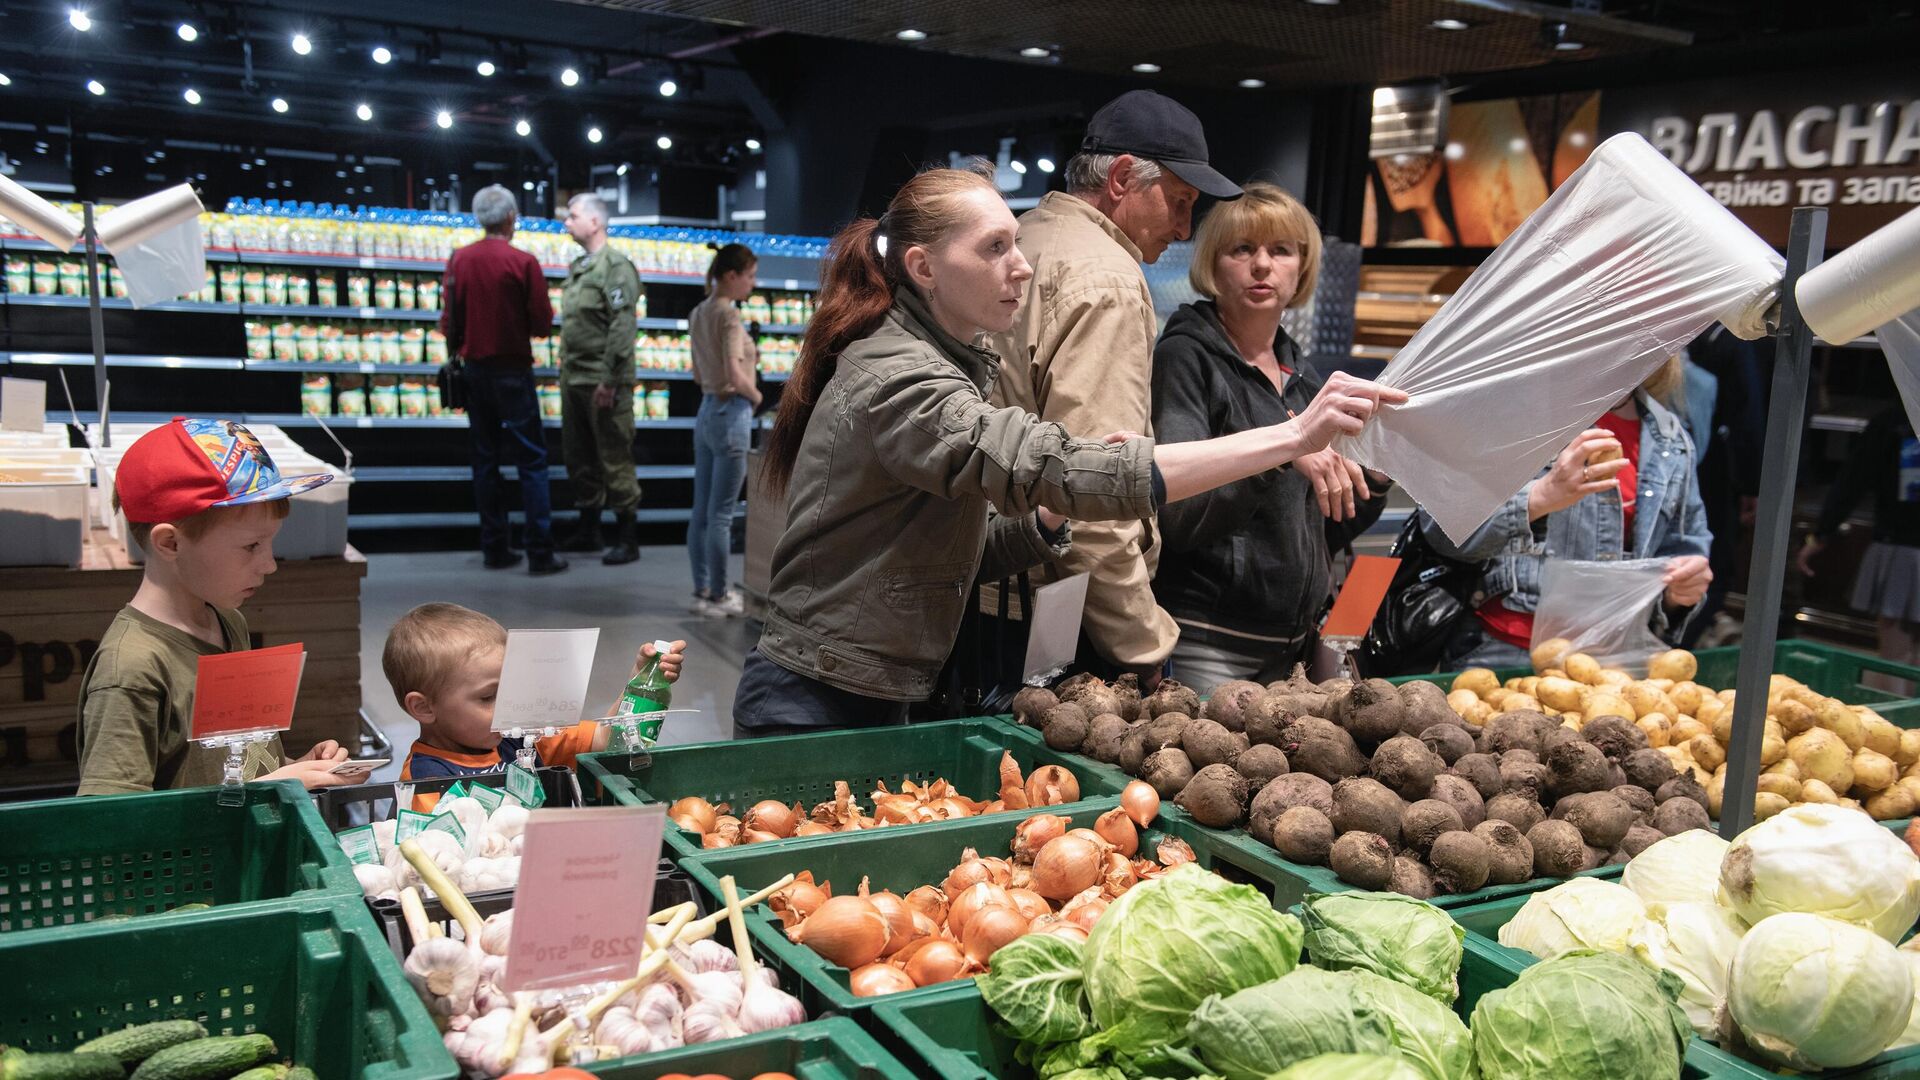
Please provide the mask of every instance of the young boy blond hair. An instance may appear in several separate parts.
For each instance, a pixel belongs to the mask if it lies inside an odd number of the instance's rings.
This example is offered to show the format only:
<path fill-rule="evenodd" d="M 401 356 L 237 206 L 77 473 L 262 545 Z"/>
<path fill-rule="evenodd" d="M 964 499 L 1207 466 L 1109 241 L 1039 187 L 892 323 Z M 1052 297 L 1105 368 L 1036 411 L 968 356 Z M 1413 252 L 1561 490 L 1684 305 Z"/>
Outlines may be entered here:
<path fill-rule="evenodd" d="M 221 783 L 225 754 L 190 742 L 190 729 L 199 657 L 250 649 L 246 620 L 237 610 L 276 568 L 271 544 L 289 510 L 286 499 L 332 480 L 329 473 L 282 478 L 263 445 L 244 426 L 231 421 L 178 418 L 138 439 L 123 456 L 115 480 L 114 507 L 126 514 L 132 539 L 145 551 L 142 583 L 131 601 L 115 616 L 88 666 L 78 706 L 79 795 L 114 794 Z M 295 762 L 285 758 L 278 738 L 250 745 L 244 767 L 244 779 L 300 779 L 309 789 L 347 782 L 330 772 L 348 753 L 329 739 Z"/>
<path fill-rule="evenodd" d="M 416 606 L 393 625 L 383 649 L 382 667 L 398 703 L 421 727 L 403 766 L 402 779 L 463 776 L 499 770 L 512 762 L 524 743 L 492 731 L 493 709 L 503 666 L 507 634 L 505 628 L 490 617 L 457 604 L 436 602 Z M 574 766 L 578 754 L 606 748 L 610 729 L 592 721 L 586 721 L 534 743 L 538 764 Z M 661 664 L 668 681 L 678 680 L 685 642 L 675 641 Z M 634 672 L 656 654 L 650 642 L 636 656 Z M 429 810 L 436 797 L 423 793 L 415 798 L 415 809 Z"/>

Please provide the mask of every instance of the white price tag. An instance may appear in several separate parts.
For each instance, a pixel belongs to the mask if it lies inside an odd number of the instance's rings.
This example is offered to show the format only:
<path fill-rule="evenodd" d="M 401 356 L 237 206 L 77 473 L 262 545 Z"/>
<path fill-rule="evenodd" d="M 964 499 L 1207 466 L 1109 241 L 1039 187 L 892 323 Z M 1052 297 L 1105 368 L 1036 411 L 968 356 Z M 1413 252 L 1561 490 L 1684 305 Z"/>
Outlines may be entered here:
<path fill-rule="evenodd" d="M 378 261 L 373 257 L 366 257 L 364 256 L 359 258 L 359 267 L 365 269 L 372 269 L 376 267 Z"/>
<path fill-rule="evenodd" d="M 1033 609 L 1028 615 L 1030 631 L 1022 681 L 1029 681 L 1064 667 L 1076 657 L 1082 616 L 1090 579 L 1088 574 L 1081 573 L 1038 588 L 1033 595 Z"/>
<path fill-rule="evenodd" d="M 510 630 L 492 719 L 494 732 L 569 726 L 580 722 L 600 630 L 596 627 L 570 630 Z"/>
<path fill-rule="evenodd" d="M 377 317 L 377 309 L 370 306 L 364 306 L 359 308 L 359 316 L 362 318 L 370 319 Z"/>
<path fill-rule="evenodd" d="M 638 964 L 651 905 L 665 819 L 665 806 L 539 810 L 530 816 L 525 832 L 521 876 L 515 898 L 515 917 L 500 987 L 510 993 L 571 987 L 632 977 Z"/>

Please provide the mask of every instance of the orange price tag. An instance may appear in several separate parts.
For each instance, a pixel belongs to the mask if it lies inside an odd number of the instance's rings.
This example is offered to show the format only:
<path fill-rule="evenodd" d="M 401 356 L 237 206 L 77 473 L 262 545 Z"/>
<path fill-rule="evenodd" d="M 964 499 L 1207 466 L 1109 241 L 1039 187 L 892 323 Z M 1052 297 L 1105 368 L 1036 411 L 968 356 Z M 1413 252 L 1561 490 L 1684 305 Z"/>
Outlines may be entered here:
<path fill-rule="evenodd" d="M 191 723 L 191 737 L 196 741 L 254 732 L 289 729 L 306 656 L 301 642 L 269 648 L 199 657 Z"/>
<path fill-rule="evenodd" d="M 1371 625 L 1400 565 L 1399 558 L 1359 555 L 1355 559 L 1321 632 L 1324 639 L 1363 638 Z"/>

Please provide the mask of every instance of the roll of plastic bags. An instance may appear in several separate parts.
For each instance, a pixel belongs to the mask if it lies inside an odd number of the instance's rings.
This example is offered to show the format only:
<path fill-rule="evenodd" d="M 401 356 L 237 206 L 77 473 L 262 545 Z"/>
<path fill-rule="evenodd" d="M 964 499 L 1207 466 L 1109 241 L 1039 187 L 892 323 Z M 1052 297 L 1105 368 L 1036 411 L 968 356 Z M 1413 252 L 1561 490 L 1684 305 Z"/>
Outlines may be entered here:
<path fill-rule="evenodd" d="M 1878 327 L 1877 334 L 1883 352 L 1887 359 L 1909 421 L 1920 432 L 1920 309 L 1916 309 L 1897 319 Z"/>
<path fill-rule="evenodd" d="M 1803 319 L 1823 340 L 1843 345 L 1882 325 L 1920 307 L 1920 209 L 1916 207 L 1800 277 L 1794 291 Z"/>
<path fill-rule="evenodd" d="M 1469 535 L 1567 445 L 1715 320 L 1747 340 L 1766 334 L 1765 315 L 1777 295 L 1785 261 L 1641 137 L 1624 133 L 1609 139 L 1468 279 L 1387 366 L 1379 381 L 1410 393 L 1410 403 L 1383 411 L 1357 436 L 1339 441 L 1340 452 L 1393 478 L 1458 542 Z"/>
<path fill-rule="evenodd" d="M 205 282 L 205 245 L 198 218 L 203 209 L 191 186 L 183 184 L 126 204 L 104 215 L 95 225 L 100 242 L 116 258 L 133 307 L 140 308 L 200 290 Z"/>
<path fill-rule="evenodd" d="M 1664 591 L 1665 560 L 1576 561 L 1549 558 L 1545 561 L 1541 581 L 1541 596 L 1535 616 L 1531 644 L 1535 647 L 1559 637 L 1572 643 L 1567 652 L 1584 652 L 1605 667 L 1627 668 L 1645 664 L 1648 657 L 1667 648 L 1651 631 L 1650 618 Z"/>
<path fill-rule="evenodd" d="M 83 225 L 80 220 L 5 176 L 0 174 L 0 214 L 64 253 L 70 252 L 82 235 Z"/>

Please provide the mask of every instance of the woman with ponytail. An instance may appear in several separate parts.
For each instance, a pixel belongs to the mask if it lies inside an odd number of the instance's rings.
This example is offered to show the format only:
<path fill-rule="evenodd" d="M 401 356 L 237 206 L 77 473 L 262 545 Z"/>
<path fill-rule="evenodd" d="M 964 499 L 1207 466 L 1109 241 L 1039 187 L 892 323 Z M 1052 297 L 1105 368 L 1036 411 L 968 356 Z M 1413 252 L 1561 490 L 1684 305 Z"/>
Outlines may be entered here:
<path fill-rule="evenodd" d="M 745 609 L 739 594 L 728 588 L 727 575 L 733 514 L 740 495 L 750 443 L 752 417 L 763 401 L 756 379 L 757 350 L 736 306 L 754 290 L 757 255 L 743 244 L 731 243 L 716 247 L 706 278 L 708 295 L 688 316 L 693 376 L 703 395 L 694 426 L 695 449 L 694 502 L 688 533 L 688 546 L 694 586 L 693 613 L 709 617 L 741 617 Z"/>
<path fill-rule="evenodd" d="M 1361 428 L 1379 405 L 1405 402 L 1405 394 L 1337 373 L 1296 420 L 1208 440 L 1161 446 L 1128 432 L 1086 440 L 1017 408 L 996 409 L 985 400 L 1000 359 L 976 341 L 1012 326 L 1032 271 L 1015 245 L 1015 220 L 989 181 L 976 172 L 942 168 L 921 173 L 901 188 L 880 220 L 858 219 L 833 238 L 818 305 L 765 447 L 763 483 L 787 500 L 787 524 L 774 552 L 766 628 L 746 661 L 734 705 L 735 735 L 745 737 L 903 723 L 908 702 L 926 699 L 954 642 L 973 579 L 1005 577 L 1059 554 L 1069 540 L 1064 520 L 1148 519 L 1159 506 L 1271 469 Z"/>

